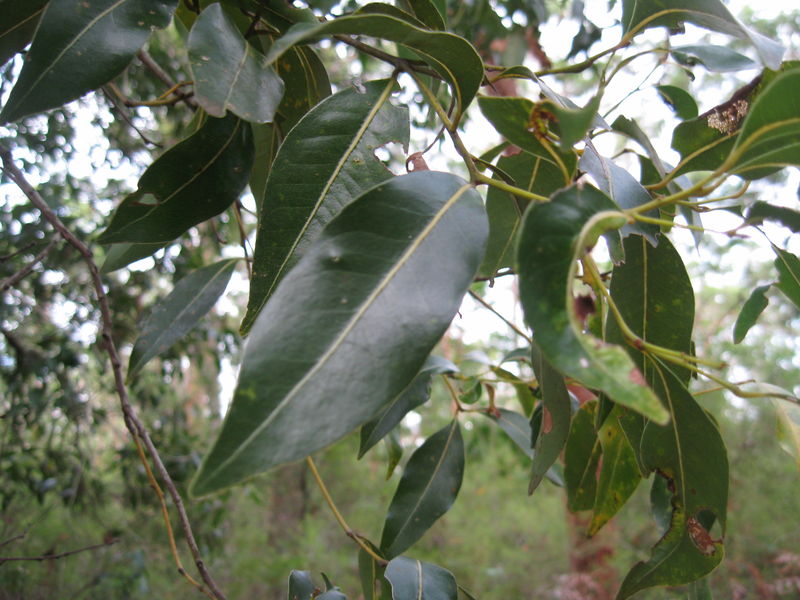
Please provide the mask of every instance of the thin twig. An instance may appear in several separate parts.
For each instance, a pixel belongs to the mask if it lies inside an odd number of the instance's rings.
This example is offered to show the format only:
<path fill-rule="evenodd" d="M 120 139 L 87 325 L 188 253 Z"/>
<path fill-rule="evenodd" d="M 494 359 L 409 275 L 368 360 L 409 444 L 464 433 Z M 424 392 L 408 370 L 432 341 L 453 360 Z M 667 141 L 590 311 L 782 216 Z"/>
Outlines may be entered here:
<path fill-rule="evenodd" d="M 176 88 L 176 83 L 149 54 L 143 49 L 138 51 L 136 55 L 142 64 L 147 68 L 170 89 Z M 197 102 L 190 96 L 179 90 L 174 93 L 194 111 L 198 108 Z"/>
<path fill-rule="evenodd" d="M 102 336 L 105 349 L 110 359 L 117 394 L 120 402 L 125 424 L 132 436 L 138 436 L 144 443 L 158 473 L 174 503 L 187 544 L 201 577 L 217 600 L 226 600 L 225 596 L 219 589 L 205 566 L 192 530 L 182 499 L 149 434 L 130 402 L 122 370 L 122 365 L 120 356 L 112 336 L 113 326 L 112 314 L 101 276 L 90 249 L 65 225 L 15 165 L 10 151 L 0 145 L 0 153 L 5 171 L 30 201 L 65 240 L 80 253 L 90 273 L 102 319 Z"/>
<path fill-rule="evenodd" d="M 25 538 L 27 534 L 27 531 L 26 531 L 0 542 L 0 547 L 3 547 L 16 541 Z"/>
<path fill-rule="evenodd" d="M 104 95 L 112 104 L 124 122 L 135 131 L 146 144 L 152 145 L 158 148 L 162 148 L 163 146 L 147 137 L 143 131 L 135 125 L 131 116 L 125 108 L 127 103 L 120 89 L 112 82 L 101 88 Z"/>
<path fill-rule="evenodd" d="M 469 295 L 498 317 L 516 333 L 531 344 L 532 338 L 504 316 L 477 294 L 471 290 L 468 290 Z"/>
<path fill-rule="evenodd" d="M 58 239 L 53 239 L 42 251 L 37 254 L 31 262 L 27 264 L 21 269 L 4 280 L 0 284 L 0 291 L 4 291 L 14 286 L 32 272 L 36 265 L 43 260 L 57 243 Z"/>
<path fill-rule="evenodd" d="M 442 75 L 429 67 L 421 65 L 417 62 L 404 59 L 397 57 L 361 42 L 347 35 L 333 35 L 334 39 L 381 60 L 404 70 L 412 70 L 418 73 L 425 74 L 443 81 Z"/>
<path fill-rule="evenodd" d="M 59 559 L 80 553 L 97 549 L 113 545 L 120 541 L 118 538 L 114 538 L 105 542 L 56 554 L 48 554 L 36 556 L 20 557 L 0 557 L 0 565 L 6 562 L 35 561 L 55 560 Z"/>

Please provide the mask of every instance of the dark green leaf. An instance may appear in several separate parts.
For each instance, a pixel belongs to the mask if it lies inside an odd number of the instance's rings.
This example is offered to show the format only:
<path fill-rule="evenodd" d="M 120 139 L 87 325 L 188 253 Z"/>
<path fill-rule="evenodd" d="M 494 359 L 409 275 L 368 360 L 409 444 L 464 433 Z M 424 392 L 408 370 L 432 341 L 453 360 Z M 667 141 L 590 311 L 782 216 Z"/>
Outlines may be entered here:
<path fill-rule="evenodd" d="M 725 446 L 715 424 L 671 371 L 661 365 L 656 365 L 654 371 L 654 389 L 668 407 L 671 417 L 670 425 L 662 426 L 651 422 L 646 425 L 641 447 L 642 457 L 647 468 L 669 478 L 669 488 L 673 490 L 671 527 L 654 547 L 649 561 L 637 563 L 625 577 L 617 597 L 621 600 L 629 597 L 640 590 L 659 585 L 681 585 L 705 576 L 721 562 L 724 552 L 722 540 L 712 538 L 705 523 L 705 514 L 712 513 L 720 523 L 723 535 L 725 530 L 728 487 L 728 464 Z"/>
<path fill-rule="evenodd" d="M 101 268 L 101 273 L 109 273 L 127 266 L 132 263 L 147 257 L 151 256 L 157 251 L 165 246 L 165 243 L 143 244 L 123 243 L 109 246 L 106 252 L 106 256 Z"/>
<path fill-rule="evenodd" d="M 397 557 L 412 545 L 443 515 L 447 512 L 455 500 L 461 485 L 464 469 L 464 446 L 457 420 L 453 421 L 427 439 L 423 445 L 414 452 L 404 470 L 403 475 L 388 510 L 380 545 L 383 554 L 389 558 Z M 395 585 L 387 567 L 387 578 Z"/>
<path fill-rule="evenodd" d="M 713 599 L 708 578 L 703 579 L 690 583 L 688 587 L 688 600 L 713 600 Z"/>
<path fill-rule="evenodd" d="M 768 304 L 768 300 L 765 294 L 771 286 L 769 285 L 763 285 L 755 288 L 742 307 L 734 326 L 733 335 L 733 340 L 735 344 L 740 343 L 755 323 Z"/>
<path fill-rule="evenodd" d="M 602 461 L 598 478 L 593 515 L 587 533 L 590 537 L 595 535 L 621 508 L 637 488 L 641 480 L 636 454 L 622 430 L 618 417 L 621 407 L 615 407 L 605 420 L 597 434 L 602 450 Z"/>
<path fill-rule="evenodd" d="M 253 138 L 254 152 L 253 164 L 248 182 L 256 203 L 257 213 L 261 216 L 264 200 L 267 179 L 271 169 L 272 165 L 281 143 L 280 127 L 275 124 L 251 124 Z"/>
<path fill-rule="evenodd" d="M 363 92 L 350 87 L 324 100 L 305 116 L 290 133 L 278 152 L 267 180 L 262 210 L 263 218 L 259 219 L 248 309 L 242 325 L 242 332 L 246 333 L 279 282 L 317 236 L 325 224 L 361 193 L 390 178 L 391 174 L 374 154 L 375 149 L 394 140 L 407 146 L 409 131 L 407 109 L 394 107 L 387 101 L 395 85 L 393 79 L 367 82 Z"/>
<path fill-rule="evenodd" d="M 290 574 L 288 586 L 288 593 L 287 600 L 310 600 L 317 589 L 312 580 L 309 571 L 303 571 L 293 570 Z"/>
<path fill-rule="evenodd" d="M 587 248 L 591 248 L 603 232 L 625 225 L 627 219 L 615 204 L 599 190 L 588 185 L 570 187 L 556 193 L 548 203 L 532 205 L 525 216 L 518 245 L 517 256 L 521 300 L 527 321 L 534 331 L 536 340 L 545 358 L 563 374 L 573 377 L 588 388 L 601 390 L 614 400 L 660 422 L 669 419 L 665 409 L 645 384 L 639 371 L 622 348 L 607 344 L 581 331 L 582 327 L 575 312 L 572 291 L 577 261 Z"/>
<path fill-rule="evenodd" d="M 786 207 L 772 205 L 762 201 L 757 201 L 747 210 L 747 219 L 748 223 L 761 224 L 764 220 L 775 221 L 788 228 L 794 233 L 800 232 L 800 212 Z"/>
<path fill-rule="evenodd" d="M 673 131 L 672 148 L 680 153 L 682 160 L 676 172 L 680 174 L 695 171 L 712 171 L 718 168 L 727 158 L 735 143 L 736 137 L 735 132 L 725 132 L 709 126 L 707 117 L 700 117 L 680 123 Z"/>
<path fill-rule="evenodd" d="M 699 63 L 711 71 L 720 72 L 729 72 L 757 68 L 758 64 L 747 57 L 725 46 L 703 44 L 701 45 L 688 45 L 671 48 L 671 53 L 675 60 L 684 65 L 690 66 Z"/>
<path fill-rule="evenodd" d="M 445 19 L 446 11 L 445 2 L 432 0 L 403 0 L 403 4 L 407 5 L 415 15 L 419 19 L 428 27 L 435 30 L 446 30 Z"/>
<path fill-rule="evenodd" d="M 295 47 L 284 54 L 276 63 L 278 73 L 285 83 L 284 95 L 278 110 L 282 131 L 289 131 L 312 108 L 331 94 L 331 86 L 324 64 L 312 49 L 308 47 Z"/>
<path fill-rule="evenodd" d="M 401 556 L 390 561 L 386 568 L 386 577 L 391 583 L 393 600 L 457 600 L 457 585 L 453 574 L 440 566 Z"/>
<path fill-rule="evenodd" d="M 294 26 L 275 42 L 267 56 L 267 63 L 271 64 L 292 46 L 322 35 L 350 34 L 371 36 L 399 43 L 413 50 L 421 57 L 451 85 L 456 99 L 458 111 L 462 112 L 472 100 L 480 87 L 484 75 L 483 62 L 471 44 L 462 38 L 449 33 L 422 29 L 396 17 L 380 14 L 360 14 L 356 13 L 318 24 L 300 23 Z"/>
<path fill-rule="evenodd" d="M 131 352 L 127 378 L 129 382 L 148 361 L 165 351 L 192 329 L 197 322 L 211 309 L 225 290 L 236 265 L 239 259 L 227 259 L 194 271 L 179 281 L 169 295 L 154 306 L 149 316 L 140 326 L 140 334 Z"/>
<path fill-rule="evenodd" d="M 784 49 L 781 45 L 766 37 L 747 28 L 736 19 L 720 0 L 622 0 L 623 11 L 622 24 L 625 33 L 655 27 L 667 27 L 674 30 L 686 21 L 708 29 L 730 35 L 749 42 L 754 46 L 763 63 L 774 71 L 779 68 Z M 654 19 L 649 19 L 663 11 L 667 13 Z"/>
<path fill-rule="evenodd" d="M 800 308 L 800 259 L 792 253 L 781 249 L 774 245 L 772 247 L 777 257 L 774 263 L 779 275 L 778 281 L 775 285 L 796 307 Z"/>
<path fill-rule="evenodd" d="M 403 451 L 398 432 L 394 429 L 384 437 L 384 441 L 387 451 L 387 465 L 385 478 L 386 480 L 390 479 L 396 468 L 402 458 Z"/>
<path fill-rule="evenodd" d="M 0 0 L 0 16 L 2 16 L 2 24 L 0 24 L 0 65 L 4 64 L 15 54 L 23 50 L 31 40 L 44 8 L 48 0 Z"/>
<path fill-rule="evenodd" d="M 284 86 L 282 81 L 271 67 L 264 66 L 264 57 L 250 44 L 246 41 L 236 26 L 223 10 L 221 4 L 215 3 L 203 10 L 192 27 L 187 44 L 196 100 L 208 114 L 220 118 L 229 110 L 244 120 L 259 123 L 271 122 L 282 97 Z"/>
<path fill-rule="evenodd" d="M 685 90 L 679 87 L 671 85 L 659 85 L 655 87 L 662 98 L 673 110 L 680 119 L 684 120 L 696 118 L 699 114 L 697 105 L 693 97 Z"/>
<path fill-rule="evenodd" d="M 534 457 L 533 445 L 531 437 L 531 428 L 529 419 L 518 413 L 502 408 L 498 408 L 495 413 L 489 412 L 480 413 L 485 415 L 498 424 L 501 428 L 515 444 L 520 449 L 530 458 Z"/>
<path fill-rule="evenodd" d="M 389 582 L 384 578 L 385 567 L 378 563 L 374 557 L 361 548 L 358 555 L 359 575 L 362 588 L 363 600 L 390 600 L 391 596 L 391 590 Z M 370 542 L 366 542 L 377 554 L 377 549 Z"/>
<path fill-rule="evenodd" d="M 161 28 L 167 26 L 179 0 L 95 0 L 84 2 L 72 0 L 51 0 L 45 8 L 19 77 L 0 115 L 0 123 L 12 122 L 24 116 L 56 107 L 75 99 L 111 80 L 123 70 L 146 41 L 154 27 Z"/>
<path fill-rule="evenodd" d="M 250 126 L 232 115 L 222 119 L 208 118 L 198 131 L 166 152 L 148 168 L 139 180 L 137 191 L 123 200 L 112 218 L 111 222 L 98 241 L 104 244 L 125 242 L 154 243 L 171 241 L 192 227 L 222 212 L 235 201 L 248 181 L 253 158 Z"/>
<path fill-rule="evenodd" d="M 560 137 L 559 142 L 563 151 L 567 151 L 575 144 L 583 139 L 592 126 L 597 115 L 602 96 L 598 95 L 593 98 L 582 108 L 564 107 L 561 103 L 549 101 L 543 104 L 543 108 L 551 112 L 556 116 L 553 124 L 554 130 Z"/>
<path fill-rule="evenodd" d="M 650 494 L 651 513 L 659 529 L 659 536 L 663 536 L 669 528 L 672 517 L 672 493 L 669 489 L 669 482 L 667 478 L 661 476 L 657 476 L 653 478 Z"/>
<path fill-rule="evenodd" d="M 450 361 L 436 356 L 429 356 L 419 373 L 400 394 L 396 397 L 386 406 L 381 409 L 378 415 L 362 426 L 360 434 L 360 445 L 358 458 L 362 457 L 370 448 L 376 444 L 402 420 L 408 412 L 419 406 L 428 400 L 430 396 L 431 379 L 436 374 L 458 372 L 458 367 Z"/>
<path fill-rule="evenodd" d="M 532 463 L 531 476 L 528 493 L 532 494 L 558 458 L 566 443 L 569 432 L 571 415 L 571 401 L 562 375 L 555 370 L 543 357 L 535 346 L 532 356 L 532 363 L 537 379 L 543 407 L 541 428 L 535 442 L 535 450 Z"/>
<path fill-rule="evenodd" d="M 514 246 L 523 213 L 530 201 L 490 186 L 487 193 L 487 212 L 489 217 L 490 231 L 485 260 L 478 273 L 486 277 L 491 277 L 501 268 L 514 266 Z M 540 157 L 525 152 L 514 155 L 500 158 L 497 167 L 510 176 L 516 186 L 531 192 L 544 196 L 548 196 L 563 186 L 563 176 L 554 164 Z"/>
<path fill-rule="evenodd" d="M 565 449 L 565 457 L 564 480 L 567 493 L 567 502 L 569 510 L 573 512 L 592 509 L 594 505 L 597 486 L 596 472 L 601 453 L 601 447 L 596 435 L 594 424 L 598 407 L 597 401 L 590 401 L 580 407 L 573 417 Z"/>
<path fill-rule="evenodd" d="M 193 484 L 194 494 L 204 494 L 232 484 L 277 465 L 302 458 L 334 442 L 374 416 L 378 410 L 408 386 L 453 318 L 480 262 L 488 228 L 480 195 L 462 180 L 450 174 L 426 171 L 397 177 L 365 193 L 332 220 L 278 288 L 255 323 L 243 357 L 236 393 L 216 444 L 206 458 Z M 435 262 L 437 269 L 426 268 Z"/>

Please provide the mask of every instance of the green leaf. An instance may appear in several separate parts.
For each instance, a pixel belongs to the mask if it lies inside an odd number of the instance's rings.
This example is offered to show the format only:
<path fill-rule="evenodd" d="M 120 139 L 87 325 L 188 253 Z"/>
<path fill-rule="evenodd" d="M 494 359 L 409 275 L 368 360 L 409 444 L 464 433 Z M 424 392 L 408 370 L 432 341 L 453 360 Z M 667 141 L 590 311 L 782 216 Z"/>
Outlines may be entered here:
<path fill-rule="evenodd" d="M 728 489 L 728 463 L 726 449 L 716 425 L 672 372 L 662 365 L 655 365 L 653 388 L 668 407 L 671 416 L 670 425 L 663 426 L 650 422 L 646 425 L 641 447 L 642 459 L 649 470 L 655 471 L 669 480 L 668 487 L 673 490 L 672 515 L 669 529 L 653 548 L 650 560 L 636 564 L 626 576 L 616 598 L 624 599 L 643 589 L 659 585 L 681 585 L 703 577 L 720 564 L 724 554 L 723 542 L 711 538 L 707 516 L 710 512 L 719 522 L 723 535 L 725 530 Z"/>
<path fill-rule="evenodd" d="M 275 292 L 254 325 L 243 359 L 233 402 L 214 447 L 206 457 L 193 484 L 193 494 L 204 494 L 228 486 L 272 467 L 304 457 L 336 441 L 366 421 L 408 386 L 449 324 L 480 263 L 488 228 L 480 195 L 457 176 L 425 170 L 398 177 L 365 193 L 333 219 Z"/>
<path fill-rule="evenodd" d="M 458 367 L 450 361 L 436 356 L 429 356 L 418 374 L 401 393 L 396 396 L 392 401 L 380 410 L 379 414 L 361 427 L 360 437 L 359 460 L 372 447 L 376 444 L 402 420 L 408 412 L 419 406 L 428 400 L 430 396 L 431 380 L 434 374 L 453 373 L 458 371 Z"/>
<path fill-rule="evenodd" d="M 369 36 L 396 42 L 413 50 L 446 80 L 453 89 L 458 112 L 463 112 L 477 93 L 484 76 L 483 62 L 471 44 L 462 38 L 450 33 L 422 29 L 396 17 L 380 14 L 363 14 L 355 13 L 317 24 L 297 23 L 282 37 L 276 40 L 267 56 L 267 63 L 271 64 L 292 46 L 325 35 L 348 34 Z"/>
<path fill-rule="evenodd" d="M 13 56 L 24 49 L 31 40 L 45 6 L 48 0 L 27 0 L 23 2 L 19 0 L 0 0 L 0 15 L 2 15 L 2 24 L 0 24 L 0 65 L 4 64 Z"/>
<path fill-rule="evenodd" d="M 757 68 L 758 64 L 747 57 L 727 47 L 707 44 L 689 45 L 674 47 L 670 50 L 674 59 L 682 65 L 693 66 L 698 63 L 702 64 L 706 69 L 716 72 L 729 72 Z"/>
<path fill-rule="evenodd" d="M 586 403 L 578 409 L 572 419 L 565 449 L 565 459 L 564 478 L 567 495 L 567 503 L 569 510 L 573 512 L 592 509 L 595 503 L 597 484 L 596 474 L 601 452 L 601 447 L 595 431 L 594 425 L 598 408 L 598 402 L 593 400 Z"/>
<path fill-rule="evenodd" d="M 736 132 L 724 132 L 709 126 L 709 119 L 706 115 L 697 118 L 680 123 L 673 131 L 672 142 L 672 148 L 680 153 L 682 160 L 676 172 L 680 174 L 696 171 L 712 171 L 718 168 L 728 157 L 736 141 Z"/>
<path fill-rule="evenodd" d="M 490 227 L 489 240 L 487 244 L 486 256 L 479 272 L 482 276 L 491 277 L 501 268 L 514 266 L 514 245 L 521 222 L 521 217 L 530 201 L 493 187 L 488 188 L 486 204 Z M 509 175 L 516 186 L 543 196 L 548 196 L 563 186 L 563 176 L 554 164 L 540 157 L 525 152 L 514 155 L 501 157 L 496 166 Z M 499 179 L 497 173 L 494 178 Z"/>
<path fill-rule="evenodd" d="M 391 583 L 393 600 L 457 600 L 458 588 L 453 574 L 440 566 L 401 556 L 390 561 L 386 568 L 386 577 Z"/>
<path fill-rule="evenodd" d="M 483 414 L 499 425 L 501 429 L 505 432 L 518 448 L 522 450 L 529 458 L 533 458 L 534 454 L 531 436 L 531 428 L 529 419 L 518 413 L 503 408 L 499 408 L 494 412 L 483 412 Z"/>
<path fill-rule="evenodd" d="M 623 348 L 607 344 L 581 331 L 581 325 L 575 313 L 572 289 L 578 260 L 587 248 L 591 248 L 603 232 L 625 225 L 627 219 L 615 204 L 599 190 L 588 185 L 570 187 L 556 193 L 549 203 L 532 205 L 525 216 L 518 245 L 517 256 L 521 300 L 526 318 L 535 333 L 535 338 L 545 358 L 559 371 L 574 378 L 587 387 L 605 392 L 611 399 L 662 423 L 669 419 L 665 409 L 642 380 L 641 375 Z"/>
<path fill-rule="evenodd" d="M 621 427 L 618 416 L 622 409 L 615 407 L 605 420 L 597 434 L 602 450 L 602 461 L 598 478 L 593 515 L 586 534 L 594 536 L 620 509 L 635 491 L 642 479 L 640 474 L 636 455 Z"/>
<path fill-rule="evenodd" d="M 129 242 L 154 244 L 169 242 L 182 234 L 190 228 L 222 212 L 235 201 L 247 183 L 253 159 L 251 128 L 233 115 L 222 119 L 208 118 L 198 131 L 167 151 L 147 169 L 140 179 L 137 191 L 124 199 L 114 214 L 108 227 L 97 240 L 102 244 Z"/>
<path fill-rule="evenodd" d="M 789 165 L 800 165 L 800 110 L 794 100 L 800 93 L 800 68 L 793 68 L 777 76 L 758 93 L 749 108 L 733 150 L 734 161 L 729 171 L 745 179 L 756 179 L 772 172 L 772 168 L 778 168 Z"/>
<path fill-rule="evenodd" d="M 396 492 L 389 506 L 380 545 L 383 555 L 389 558 L 397 557 L 417 541 L 453 504 L 460 488 L 464 469 L 464 446 L 457 419 L 431 436 L 414 452 L 406 466 Z M 395 585 L 387 567 L 386 577 Z"/>
<path fill-rule="evenodd" d="M 269 123 L 267 124 L 251 124 L 254 150 L 253 164 L 248 182 L 256 204 L 257 214 L 261 215 L 263 206 L 267 180 L 282 140 L 279 125 Z"/>
<path fill-rule="evenodd" d="M 512 385 L 515 390 L 517 398 L 525 415 L 530 415 L 533 410 L 534 404 L 536 400 L 533 395 L 532 389 L 529 383 L 521 379 L 512 373 L 500 367 L 494 365 L 490 365 L 490 369 L 499 379 Z M 530 349 L 526 348 L 525 351 L 529 355 L 525 358 L 529 359 Z"/>
<path fill-rule="evenodd" d="M 281 280 L 327 223 L 348 204 L 362 193 L 393 176 L 373 153 L 375 149 L 393 140 L 408 145 L 409 127 L 407 109 L 394 107 L 387 101 L 395 85 L 394 80 L 379 80 L 366 83 L 363 91 L 350 87 L 324 100 L 306 115 L 289 134 L 279 150 L 266 183 L 265 194 L 258 226 L 248 310 L 241 327 L 243 334 L 248 332 L 258 314 Z"/>
<path fill-rule="evenodd" d="M 188 40 L 187 46 L 194 85 L 195 97 L 198 103 L 209 115 L 220 118 L 229 110 L 244 120 L 259 123 L 271 122 L 282 97 L 284 88 L 283 82 L 272 68 L 264 65 L 264 57 L 252 45 L 247 42 L 218 2 L 204 9 L 193 25 Z"/>
<path fill-rule="evenodd" d="M 446 2 L 431 0 L 403 0 L 403 4 L 407 5 L 418 19 L 424 23 L 428 27 L 435 30 L 445 30 Z"/>
<path fill-rule="evenodd" d="M 651 513 L 658 528 L 658 532 L 659 536 L 663 536 L 669 529 L 672 518 L 672 493 L 669 488 L 669 480 L 664 477 L 658 476 L 653 478 L 650 494 Z"/>
<path fill-rule="evenodd" d="M 566 152 L 575 144 L 584 139 L 587 133 L 592 127 L 600 105 L 601 95 L 594 96 L 583 108 L 574 108 L 563 106 L 557 102 L 550 101 L 543 104 L 543 108 L 552 112 L 556 116 L 553 124 L 554 130 L 560 137 L 559 142 L 562 149 Z"/>
<path fill-rule="evenodd" d="M 509 97 L 494 97 L 482 96 L 478 98 L 479 109 L 500 134 L 523 150 L 548 162 L 558 169 L 561 176 L 560 186 L 568 185 L 571 181 L 578 159 L 572 150 L 564 151 L 549 144 L 545 146 L 531 130 L 531 120 L 537 108 L 536 104 L 527 98 Z"/>
<path fill-rule="evenodd" d="M 161 242 L 152 244 L 143 244 L 125 243 L 112 245 L 107 248 L 105 259 L 100 270 L 103 273 L 109 273 L 127 266 L 132 263 L 147 257 L 151 256 L 167 244 Z"/>
<path fill-rule="evenodd" d="M 287 600 L 311 600 L 314 594 L 317 589 L 311 578 L 310 572 L 304 571 L 292 570 L 289 577 L 288 588 L 288 593 Z"/>
<path fill-rule="evenodd" d="M 686 21 L 704 28 L 727 34 L 746 41 L 753 45 L 764 65 L 774 70 L 779 68 L 784 49 L 781 45 L 768 38 L 749 29 L 740 23 L 730 12 L 720 0 L 622 0 L 623 14 L 622 20 L 623 30 L 627 34 L 634 30 L 638 32 L 651 27 L 667 27 L 674 30 L 679 28 Z M 656 17 L 663 10 L 666 14 Z"/>
<path fill-rule="evenodd" d="M 312 108 L 331 94 L 331 86 L 324 64 L 312 49 L 308 47 L 295 47 L 284 54 L 276 63 L 277 70 L 285 85 L 284 94 L 278 109 L 282 131 L 289 131 Z"/>
<path fill-rule="evenodd" d="M 167 297 L 157 303 L 148 317 L 140 326 L 140 333 L 131 352 L 128 369 L 127 379 L 129 383 L 147 362 L 165 351 L 192 329 L 197 322 L 211 309 L 224 292 L 239 259 L 227 259 L 199 269 L 182 278 Z"/>
<path fill-rule="evenodd" d="M 659 85 L 655 88 L 667 105 L 669 105 L 678 117 L 683 120 L 696 118 L 699 114 L 697 104 L 692 96 L 685 90 L 679 87 L 671 85 Z"/>
<path fill-rule="evenodd" d="M 766 220 L 775 221 L 788 228 L 794 233 L 800 232 L 800 212 L 786 207 L 772 205 L 762 201 L 757 201 L 747 210 L 747 223 L 759 224 Z"/>
<path fill-rule="evenodd" d="M 796 307 L 800 308 L 800 259 L 792 253 L 781 249 L 774 245 L 771 246 L 777 257 L 774 263 L 779 275 L 778 281 L 774 284 Z"/>
<path fill-rule="evenodd" d="M 394 430 L 384 437 L 384 441 L 387 451 L 387 463 L 385 479 L 389 480 L 394 472 L 394 471 L 402 458 L 403 451 L 398 432 Z"/>
<path fill-rule="evenodd" d="M 770 289 L 771 285 L 763 285 L 755 288 L 742 307 L 734 326 L 733 333 L 733 340 L 735 344 L 741 343 L 745 337 L 747 333 L 756 322 L 758 318 L 767 306 L 769 302 L 765 294 Z"/>
<path fill-rule="evenodd" d="M 45 8 L 19 77 L 0 115 L 0 124 L 15 121 L 24 116 L 60 106 L 108 82 L 121 72 L 147 40 L 153 28 L 162 28 L 168 25 L 178 0 L 95 0 L 83 2 L 72 0 L 51 0 Z"/>
<path fill-rule="evenodd" d="M 708 578 L 705 578 L 688 584 L 688 600 L 713 600 L 713 599 Z"/>
<path fill-rule="evenodd" d="M 391 597 L 391 590 L 389 582 L 384 578 L 385 567 L 362 548 L 358 553 L 359 575 L 363 596 L 363 600 L 389 600 Z M 378 550 L 370 542 L 365 541 L 377 554 Z"/>
<path fill-rule="evenodd" d="M 800 408 L 797 404 L 776 399 L 775 404 L 778 418 L 777 429 L 777 438 L 781 446 L 789 455 L 793 457 L 799 470 L 800 468 Z"/>
<path fill-rule="evenodd" d="M 543 357 L 534 345 L 532 356 L 532 363 L 537 378 L 543 406 L 542 419 L 542 425 L 535 441 L 535 449 L 533 457 L 528 493 L 532 494 L 558 458 L 566 443 L 569 434 L 571 415 L 571 401 L 562 375 L 555 370 Z"/>

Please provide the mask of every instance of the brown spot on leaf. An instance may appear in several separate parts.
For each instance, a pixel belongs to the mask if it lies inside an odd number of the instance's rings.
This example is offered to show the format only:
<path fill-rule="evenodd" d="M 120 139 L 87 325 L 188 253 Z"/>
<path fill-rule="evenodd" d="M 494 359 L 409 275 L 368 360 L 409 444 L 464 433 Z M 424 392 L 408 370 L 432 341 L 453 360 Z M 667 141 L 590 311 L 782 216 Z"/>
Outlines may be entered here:
<path fill-rule="evenodd" d="M 423 156 L 423 152 L 417 152 L 412 154 L 407 158 L 406 163 L 406 168 L 408 172 L 430 170 Z"/>
<path fill-rule="evenodd" d="M 697 519 L 693 517 L 689 517 L 687 521 L 687 530 L 690 538 L 694 544 L 702 554 L 710 556 L 714 554 L 716 550 L 715 544 L 721 541 L 712 539 L 709 533 Z"/>
<path fill-rule="evenodd" d="M 630 381 L 634 383 L 639 385 L 646 386 L 647 384 L 641 372 L 638 368 L 633 368 L 629 373 L 629 377 Z"/>

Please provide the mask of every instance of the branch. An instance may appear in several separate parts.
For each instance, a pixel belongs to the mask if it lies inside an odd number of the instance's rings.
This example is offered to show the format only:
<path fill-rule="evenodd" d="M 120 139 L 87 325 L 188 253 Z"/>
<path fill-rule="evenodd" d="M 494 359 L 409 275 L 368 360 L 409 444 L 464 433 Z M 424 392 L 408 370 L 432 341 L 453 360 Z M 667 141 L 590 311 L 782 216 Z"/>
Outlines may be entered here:
<path fill-rule="evenodd" d="M 4 280 L 0 284 L 0 292 L 4 291 L 14 286 L 32 272 L 35 266 L 44 259 L 56 244 L 58 240 L 54 239 L 38 254 L 34 258 L 31 262 L 26 265 L 21 269 Z"/>
<path fill-rule="evenodd" d="M 116 544 L 119 540 L 119 538 L 113 538 L 105 542 L 56 554 L 46 554 L 37 556 L 23 557 L 0 557 L 0 565 L 6 562 L 33 561 L 37 561 L 54 560 L 59 559 L 87 551 L 89 551 Z"/>
<path fill-rule="evenodd" d="M 176 88 L 176 83 L 153 59 L 146 51 L 142 49 L 136 55 L 142 64 L 147 68 L 170 89 Z M 195 100 L 190 96 L 178 90 L 174 93 L 193 110 L 197 110 L 198 106 Z"/>
<path fill-rule="evenodd" d="M 119 399 L 126 427 L 134 438 L 141 439 L 148 451 L 156 469 L 175 505 L 186 541 L 199 573 L 205 583 L 218 600 L 226 600 L 225 596 L 219 589 L 205 566 L 192 530 L 182 499 L 157 450 L 146 428 L 131 405 L 123 376 L 120 356 L 112 336 L 113 324 L 110 307 L 101 276 L 90 249 L 70 231 L 15 165 L 10 151 L 0 145 L 0 153 L 5 171 L 30 201 L 65 240 L 80 253 L 90 273 L 102 319 L 102 332 L 103 344 L 111 362 L 117 395 Z"/>

